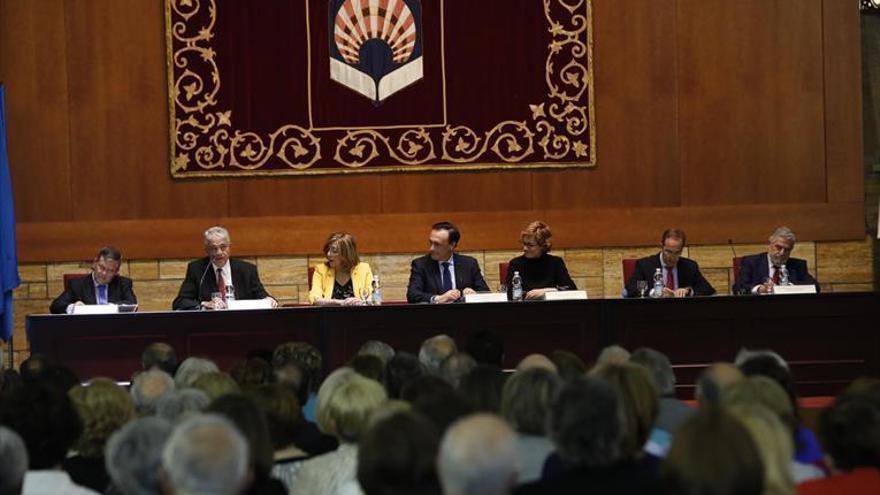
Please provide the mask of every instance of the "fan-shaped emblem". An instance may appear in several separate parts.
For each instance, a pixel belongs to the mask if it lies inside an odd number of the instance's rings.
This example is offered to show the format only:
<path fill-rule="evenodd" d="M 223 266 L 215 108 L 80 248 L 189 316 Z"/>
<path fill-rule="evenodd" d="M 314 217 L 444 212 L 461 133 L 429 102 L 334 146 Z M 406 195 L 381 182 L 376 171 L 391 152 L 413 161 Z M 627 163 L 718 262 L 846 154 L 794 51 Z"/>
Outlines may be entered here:
<path fill-rule="evenodd" d="M 423 77 L 421 27 L 421 4 L 419 0 L 329 0 L 330 42 L 330 74 L 332 79 L 369 98 L 377 104 Z"/>

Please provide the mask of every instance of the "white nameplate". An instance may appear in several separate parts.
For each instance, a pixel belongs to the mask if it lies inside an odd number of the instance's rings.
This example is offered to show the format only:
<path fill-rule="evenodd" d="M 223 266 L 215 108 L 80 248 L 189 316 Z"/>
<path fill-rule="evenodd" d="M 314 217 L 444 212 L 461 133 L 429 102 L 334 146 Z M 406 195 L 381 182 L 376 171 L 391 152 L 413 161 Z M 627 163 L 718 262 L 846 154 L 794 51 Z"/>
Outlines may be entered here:
<path fill-rule="evenodd" d="M 568 290 L 566 291 L 552 291 L 544 293 L 544 300 L 587 300 L 588 298 L 587 294 L 585 290 Z"/>
<path fill-rule="evenodd" d="M 231 300 L 226 303 L 229 310 L 245 310 L 268 309 L 272 308 L 271 300 L 267 299 L 257 299 L 253 300 Z"/>
<path fill-rule="evenodd" d="M 118 312 L 118 308 L 116 304 L 106 304 L 102 305 L 73 305 L 73 314 L 89 315 L 98 314 L 114 314 Z"/>
<path fill-rule="evenodd" d="M 804 294 L 816 294 L 816 285 L 778 285 L 773 287 L 773 293 L 777 295 Z"/>
<path fill-rule="evenodd" d="M 485 292 L 483 293 L 466 294 L 464 297 L 466 303 L 481 303 L 502 302 L 506 302 L 508 301 L 506 292 Z"/>

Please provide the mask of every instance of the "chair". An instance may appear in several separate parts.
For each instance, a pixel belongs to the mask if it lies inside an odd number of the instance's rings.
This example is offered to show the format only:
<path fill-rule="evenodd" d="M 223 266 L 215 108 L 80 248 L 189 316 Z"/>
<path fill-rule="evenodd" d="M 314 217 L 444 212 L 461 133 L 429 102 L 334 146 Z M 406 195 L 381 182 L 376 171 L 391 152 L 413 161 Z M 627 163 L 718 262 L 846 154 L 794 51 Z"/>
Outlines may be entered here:
<path fill-rule="evenodd" d="M 623 271 L 623 276 L 624 284 L 634 275 L 636 267 L 637 259 L 634 258 L 622 259 Z"/>
<path fill-rule="evenodd" d="M 65 290 L 69 289 L 69 285 L 72 280 L 82 278 L 87 276 L 91 273 L 64 273 L 63 276 L 63 285 Z"/>
<path fill-rule="evenodd" d="M 506 285 L 509 267 L 509 262 L 499 262 L 499 273 L 500 285 L 502 286 Z"/>

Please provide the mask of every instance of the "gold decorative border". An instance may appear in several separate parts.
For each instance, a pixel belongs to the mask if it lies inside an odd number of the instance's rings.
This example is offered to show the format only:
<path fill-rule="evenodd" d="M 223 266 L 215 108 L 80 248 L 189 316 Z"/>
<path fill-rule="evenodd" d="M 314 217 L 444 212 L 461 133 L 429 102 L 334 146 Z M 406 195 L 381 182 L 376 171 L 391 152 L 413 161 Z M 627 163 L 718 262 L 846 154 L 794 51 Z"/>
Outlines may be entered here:
<path fill-rule="evenodd" d="M 210 46 L 217 15 L 216 0 L 165 0 L 171 163 L 171 175 L 176 178 L 234 176 L 287 175 L 313 175 L 421 171 L 562 168 L 586 168 L 596 166 L 596 147 L 592 39 L 592 0 L 543 0 L 544 12 L 552 38 L 548 48 L 545 70 L 547 100 L 529 105 L 530 116 L 522 121 L 504 120 L 482 135 L 467 126 L 447 126 L 438 136 L 433 125 L 410 128 L 398 136 L 379 132 L 383 128 L 352 129 L 336 141 L 334 160 L 343 167 L 310 169 L 321 157 L 321 139 L 316 128 L 286 124 L 264 138 L 253 132 L 243 132 L 233 127 L 231 111 L 218 111 L 216 97 L 221 83 L 214 50 Z M 400 165 L 363 167 L 379 156 L 378 149 L 385 149 Z M 189 68 L 194 62 L 210 65 L 211 80 L 207 81 Z M 289 169 L 258 170 L 274 157 L 280 159 Z M 564 160 L 519 163 L 539 149 L 545 160 Z M 193 27 L 190 22 L 201 12 L 207 14 L 207 24 Z M 554 17 L 554 8 L 568 10 L 568 19 Z M 484 162 L 489 151 L 493 152 L 503 163 Z M 177 118 L 177 106 L 185 111 L 186 118 Z M 439 156 L 444 164 L 425 164 Z M 187 171 L 193 161 L 200 171 Z M 440 150 L 435 150 L 435 138 L 440 140 Z M 585 108 L 582 101 L 585 92 L 588 100 Z M 557 125 L 566 128 L 564 133 L 557 131 Z M 566 160 L 573 153 L 575 161 Z M 200 143 L 200 135 L 208 141 Z M 311 70 L 310 52 L 307 61 Z M 175 68 L 181 74 L 175 78 Z M 218 171 L 232 168 L 238 171 Z"/>

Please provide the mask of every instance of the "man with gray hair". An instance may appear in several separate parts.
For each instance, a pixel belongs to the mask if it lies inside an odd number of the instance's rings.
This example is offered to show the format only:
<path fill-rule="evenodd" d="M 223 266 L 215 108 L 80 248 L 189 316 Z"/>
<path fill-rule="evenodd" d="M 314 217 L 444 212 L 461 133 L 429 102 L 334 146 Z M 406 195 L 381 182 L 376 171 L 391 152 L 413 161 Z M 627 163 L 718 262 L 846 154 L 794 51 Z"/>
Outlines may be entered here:
<path fill-rule="evenodd" d="M 665 354 L 650 348 L 644 347 L 636 350 L 631 355 L 630 362 L 641 365 L 649 370 L 660 393 L 659 412 L 654 425 L 657 428 L 672 435 L 683 422 L 693 414 L 694 410 L 682 401 L 676 398 L 675 390 L 676 378 L 669 359 Z"/>
<path fill-rule="evenodd" d="M 175 310 L 224 309 L 226 297 L 233 296 L 227 291 L 234 291 L 234 299 L 241 300 L 266 299 L 273 307 L 277 307 L 277 301 L 268 294 L 260 281 L 256 265 L 244 261 L 230 258 L 231 248 L 231 240 L 227 230 L 219 226 L 214 226 L 205 231 L 203 237 L 206 257 L 190 262 L 187 267 L 186 276 L 171 307 Z M 217 298 L 212 297 L 216 294 Z"/>
<path fill-rule="evenodd" d="M 770 235 L 767 253 L 763 253 L 746 256 L 742 258 L 740 271 L 733 292 L 740 294 L 762 294 L 771 292 L 773 285 L 779 285 L 786 270 L 788 274 L 788 282 L 795 285 L 816 285 L 818 290 L 818 284 L 808 271 L 807 261 L 803 259 L 789 258 L 796 244 L 796 237 L 792 230 L 787 227 L 783 226 L 778 228 Z"/>
<path fill-rule="evenodd" d="M 164 419 L 153 417 L 148 417 L 133 420 L 116 432 L 110 437 L 105 450 L 105 466 L 115 489 L 114 493 L 121 493 L 127 495 L 152 495 L 160 493 L 161 486 L 159 476 L 162 451 L 172 431 L 172 425 Z"/>
<path fill-rule="evenodd" d="M 175 384 L 177 389 L 181 389 L 191 387 L 196 380 L 201 376 L 207 373 L 220 371 L 215 363 L 209 359 L 196 357 L 189 357 L 183 361 L 176 371 L 174 378 Z"/>
<path fill-rule="evenodd" d="M 209 397 L 203 391 L 190 388 L 181 390 L 177 390 L 165 395 L 158 401 L 156 409 L 156 415 L 174 424 L 195 414 L 197 414 L 205 410 L 210 403 Z"/>
<path fill-rule="evenodd" d="M 202 414 L 187 419 L 175 428 L 163 450 L 161 458 L 163 493 L 178 495 L 236 495 L 242 492 L 247 482 L 249 457 L 249 450 L 247 442 L 241 433 L 226 419 L 214 414 Z"/>
<path fill-rule="evenodd" d="M 0 459 L 3 459 L 0 463 L 0 495 L 17 495 L 21 493 L 24 477 L 28 467 L 28 453 L 24 444 L 20 436 L 14 431 L 4 426 L 0 426 Z"/>
<path fill-rule="evenodd" d="M 454 340 L 446 334 L 441 334 L 426 339 L 422 344 L 419 353 L 419 360 L 425 367 L 429 374 L 435 375 L 439 375 L 440 365 L 446 359 L 457 352 L 457 346 Z"/>
<path fill-rule="evenodd" d="M 438 474 L 445 495 L 507 495 L 517 483 L 519 469 L 516 436 L 514 432 L 503 419 L 493 414 L 479 413 L 461 419 L 451 425 L 443 437 L 437 461 Z"/>
<path fill-rule="evenodd" d="M 385 365 L 395 356 L 395 349 L 383 341 L 375 340 L 370 340 L 362 344 L 357 353 L 357 355 L 371 355 L 380 359 L 383 363 Z"/>
<path fill-rule="evenodd" d="M 131 395 L 136 411 L 139 416 L 147 416 L 155 414 L 157 404 L 162 397 L 174 391 L 175 385 L 173 378 L 167 373 L 161 370 L 154 368 L 139 374 L 133 379 L 130 391 Z"/>

